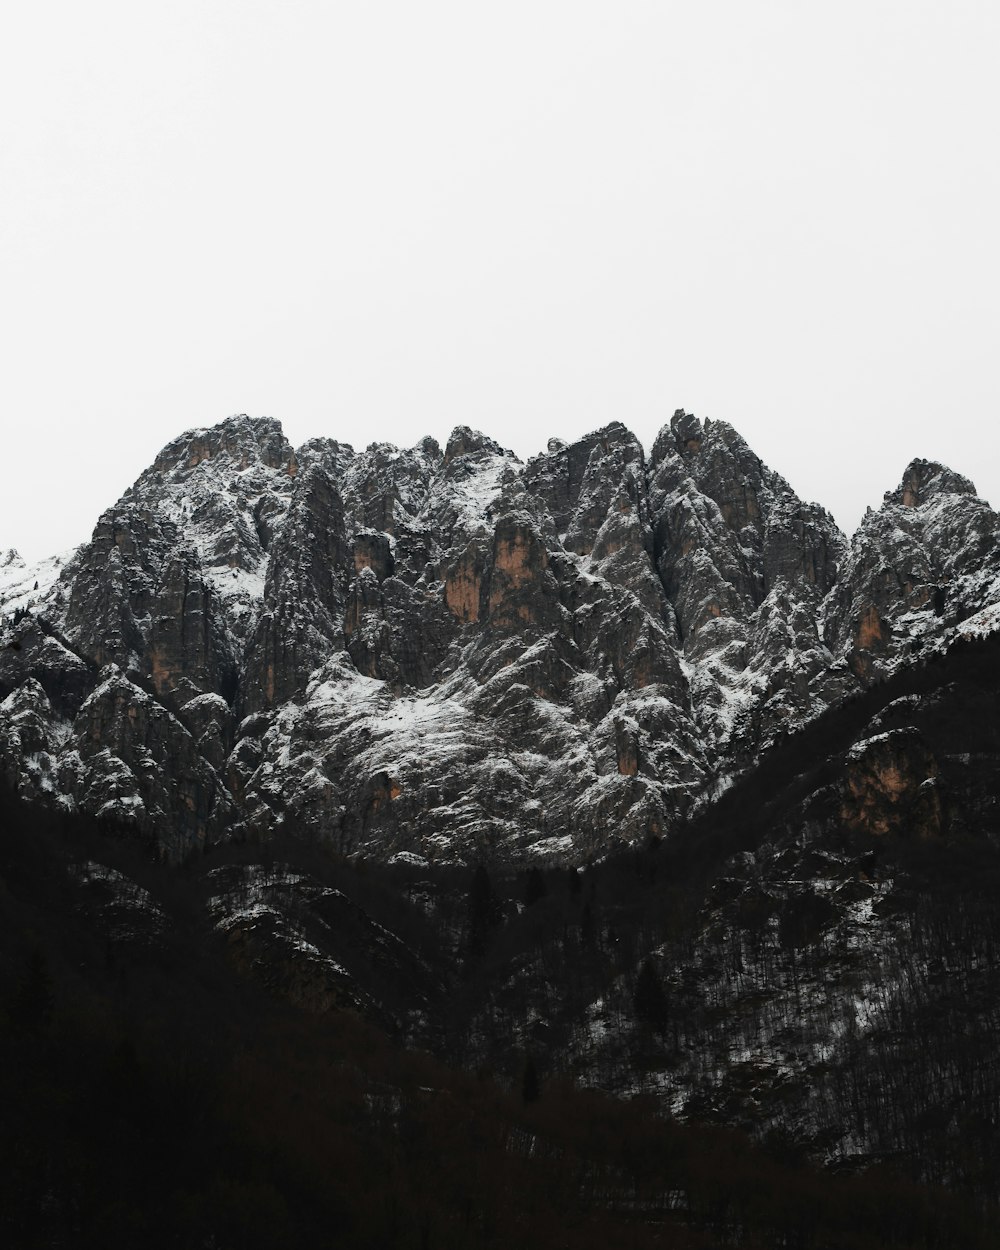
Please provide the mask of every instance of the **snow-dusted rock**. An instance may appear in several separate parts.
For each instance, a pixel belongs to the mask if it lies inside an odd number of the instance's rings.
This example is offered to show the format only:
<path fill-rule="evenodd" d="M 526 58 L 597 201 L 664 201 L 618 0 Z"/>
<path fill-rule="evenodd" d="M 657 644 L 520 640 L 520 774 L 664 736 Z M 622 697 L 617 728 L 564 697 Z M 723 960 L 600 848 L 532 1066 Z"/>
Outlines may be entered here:
<path fill-rule="evenodd" d="M 878 513 L 869 513 L 850 545 L 821 506 L 802 502 L 730 426 L 677 412 L 647 456 L 633 434 L 616 421 L 572 444 L 556 440 L 525 465 L 483 433 L 459 426 L 443 450 L 430 438 L 409 449 L 314 439 L 293 450 L 275 420 L 238 417 L 179 436 L 99 520 L 91 540 L 70 557 L 28 571 L 14 552 L 0 560 L 0 731 L 5 772 L 30 793 L 129 820 L 158 837 L 171 855 L 230 828 L 261 835 L 291 825 L 351 852 L 431 859 L 547 856 L 576 861 L 669 831 L 692 805 L 719 791 L 774 741 L 929 645 L 944 646 L 964 628 L 981 635 L 1000 622 L 999 519 L 967 480 L 939 465 L 915 460 Z"/>
<path fill-rule="evenodd" d="M 899 488 L 887 494 L 879 511 L 868 511 L 852 541 L 839 584 L 827 601 L 825 635 L 833 650 L 848 655 L 854 670 L 863 681 L 885 674 L 920 651 L 935 638 L 1000 600 L 1000 516 L 977 495 L 971 482 L 939 464 L 915 459 L 907 468 Z"/>

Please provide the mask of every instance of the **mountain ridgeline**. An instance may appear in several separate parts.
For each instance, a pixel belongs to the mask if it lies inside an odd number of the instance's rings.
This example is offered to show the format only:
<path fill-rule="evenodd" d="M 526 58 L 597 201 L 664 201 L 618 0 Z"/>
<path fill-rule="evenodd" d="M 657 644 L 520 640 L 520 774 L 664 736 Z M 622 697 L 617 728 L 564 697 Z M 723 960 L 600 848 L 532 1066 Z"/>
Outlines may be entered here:
<path fill-rule="evenodd" d="M 276 422 L 239 417 L 178 437 L 98 521 L 89 544 L 30 568 L 12 551 L 0 558 L 0 1090 L 14 1129 L 0 1138 L 0 1227 L 16 1245 L 330 1245 L 406 1248 L 560 1245 L 882 1247 L 959 1250 L 995 1244 L 1000 1216 L 1000 517 L 950 468 L 916 459 L 849 541 L 820 506 L 802 502 L 728 425 L 676 413 L 649 453 L 618 423 L 523 463 L 472 429 L 407 450 L 315 440 L 293 450 Z"/>
<path fill-rule="evenodd" d="M 377 442 L 362 451 L 326 438 L 292 449 L 276 420 L 239 417 L 179 436 L 98 521 L 90 541 L 66 558 L 29 570 L 12 551 L 0 566 L 0 769 L 20 797 L 113 820 L 154 842 L 171 861 L 222 838 L 266 838 L 292 826 L 346 854 L 419 862 L 576 863 L 669 833 L 790 733 L 913 661 L 994 628 L 1000 596 L 1000 519 L 964 476 L 917 459 L 849 542 L 823 508 L 800 500 L 729 425 L 677 412 L 646 455 L 636 437 L 616 422 L 570 445 L 557 440 L 525 464 L 480 432 L 456 428 L 444 450 L 429 437 L 407 451 Z"/>

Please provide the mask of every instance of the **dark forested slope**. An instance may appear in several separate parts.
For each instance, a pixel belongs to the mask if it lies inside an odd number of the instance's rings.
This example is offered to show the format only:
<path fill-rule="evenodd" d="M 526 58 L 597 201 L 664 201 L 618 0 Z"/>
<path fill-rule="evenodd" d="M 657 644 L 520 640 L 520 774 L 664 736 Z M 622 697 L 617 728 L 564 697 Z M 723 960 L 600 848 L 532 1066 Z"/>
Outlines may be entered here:
<path fill-rule="evenodd" d="M 5 798 L 0 880 L 4 1217 L 17 1245 L 99 1244 L 429 1246 L 523 1245 L 968 1246 L 991 1244 L 998 1158 L 998 789 L 997 642 L 986 639 L 874 687 L 774 748 L 758 769 L 673 836 L 582 869 L 478 870 L 353 862 L 302 840 L 228 845 L 172 868 L 119 828 Z"/>

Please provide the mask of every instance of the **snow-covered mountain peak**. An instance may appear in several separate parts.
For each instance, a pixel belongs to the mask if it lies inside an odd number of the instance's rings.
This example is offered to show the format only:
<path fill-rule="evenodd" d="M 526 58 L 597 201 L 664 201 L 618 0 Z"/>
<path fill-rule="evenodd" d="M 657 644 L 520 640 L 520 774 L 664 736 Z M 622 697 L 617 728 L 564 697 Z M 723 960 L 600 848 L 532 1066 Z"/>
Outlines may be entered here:
<path fill-rule="evenodd" d="M 165 446 L 157 457 L 150 472 L 167 474 L 197 468 L 203 461 L 225 456 L 231 468 L 241 471 L 256 463 L 294 473 L 294 453 L 283 433 L 281 423 L 273 418 L 255 418 L 240 414 L 226 419 L 213 427 L 189 429 Z"/>
<path fill-rule="evenodd" d="M 457 460 L 471 460 L 501 456 L 517 461 L 517 457 L 494 440 L 480 431 L 464 425 L 455 427 L 449 437 L 444 455 L 444 465 L 447 470 Z"/>
<path fill-rule="evenodd" d="M 940 495 L 977 495 L 976 488 L 970 480 L 938 462 L 924 459 L 913 459 L 905 470 L 899 487 L 885 495 L 885 502 L 910 507 L 920 507 Z"/>

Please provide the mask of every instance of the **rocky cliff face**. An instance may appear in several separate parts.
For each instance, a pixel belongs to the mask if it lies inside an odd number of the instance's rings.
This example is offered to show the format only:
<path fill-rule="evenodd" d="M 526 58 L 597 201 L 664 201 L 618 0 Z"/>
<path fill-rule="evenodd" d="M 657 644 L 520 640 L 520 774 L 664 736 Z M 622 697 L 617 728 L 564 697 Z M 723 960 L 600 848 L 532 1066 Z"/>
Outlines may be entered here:
<path fill-rule="evenodd" d="M 834 648 L 846 655 L 853 670 L 864 681 L 893 670 L 905 655 L 917 655 L 949 629 L 971 620 L 970 627 L 987 626 L 1000 593 L 1000 536 L 996 513 L 977 496 L 971 481 L 938 464 L 916 459 L 906 469 L 900 487 L 886 494 L 882 509 L 867 514 L 855 537 L 838 589 L 826 605 L 826 634 Z"/>
<path fill-rule="evenodd" d="M 362 451 L 322 438 L 293 450 L 274 421 L 239 417 L 176 438 L 96 526 L 91 540 L 64 562 L 30 570 L 11 552 L 0 563 L 0 751 L 5 774 L 28 796 L 115 817 L 156 839 L 172 859 L 205 840 L 299 827 L 349 852 L 434 859 L 584 860 L 616 845 L 662 835 L 782 737 L 871 682 L 965 632 L 988 632 L 1000 615 L 1000 521 L 967 480 L 939 465 L 916 461 L 849 543 L 823 508 L 801 501 L 730 426 L 678 412 L 657 438 L 650 456 L 618 422 L 522 463 L 490 439 L 463 426 L 442 450 L 431 438 L 406 451 L 376 443 Z"/>

